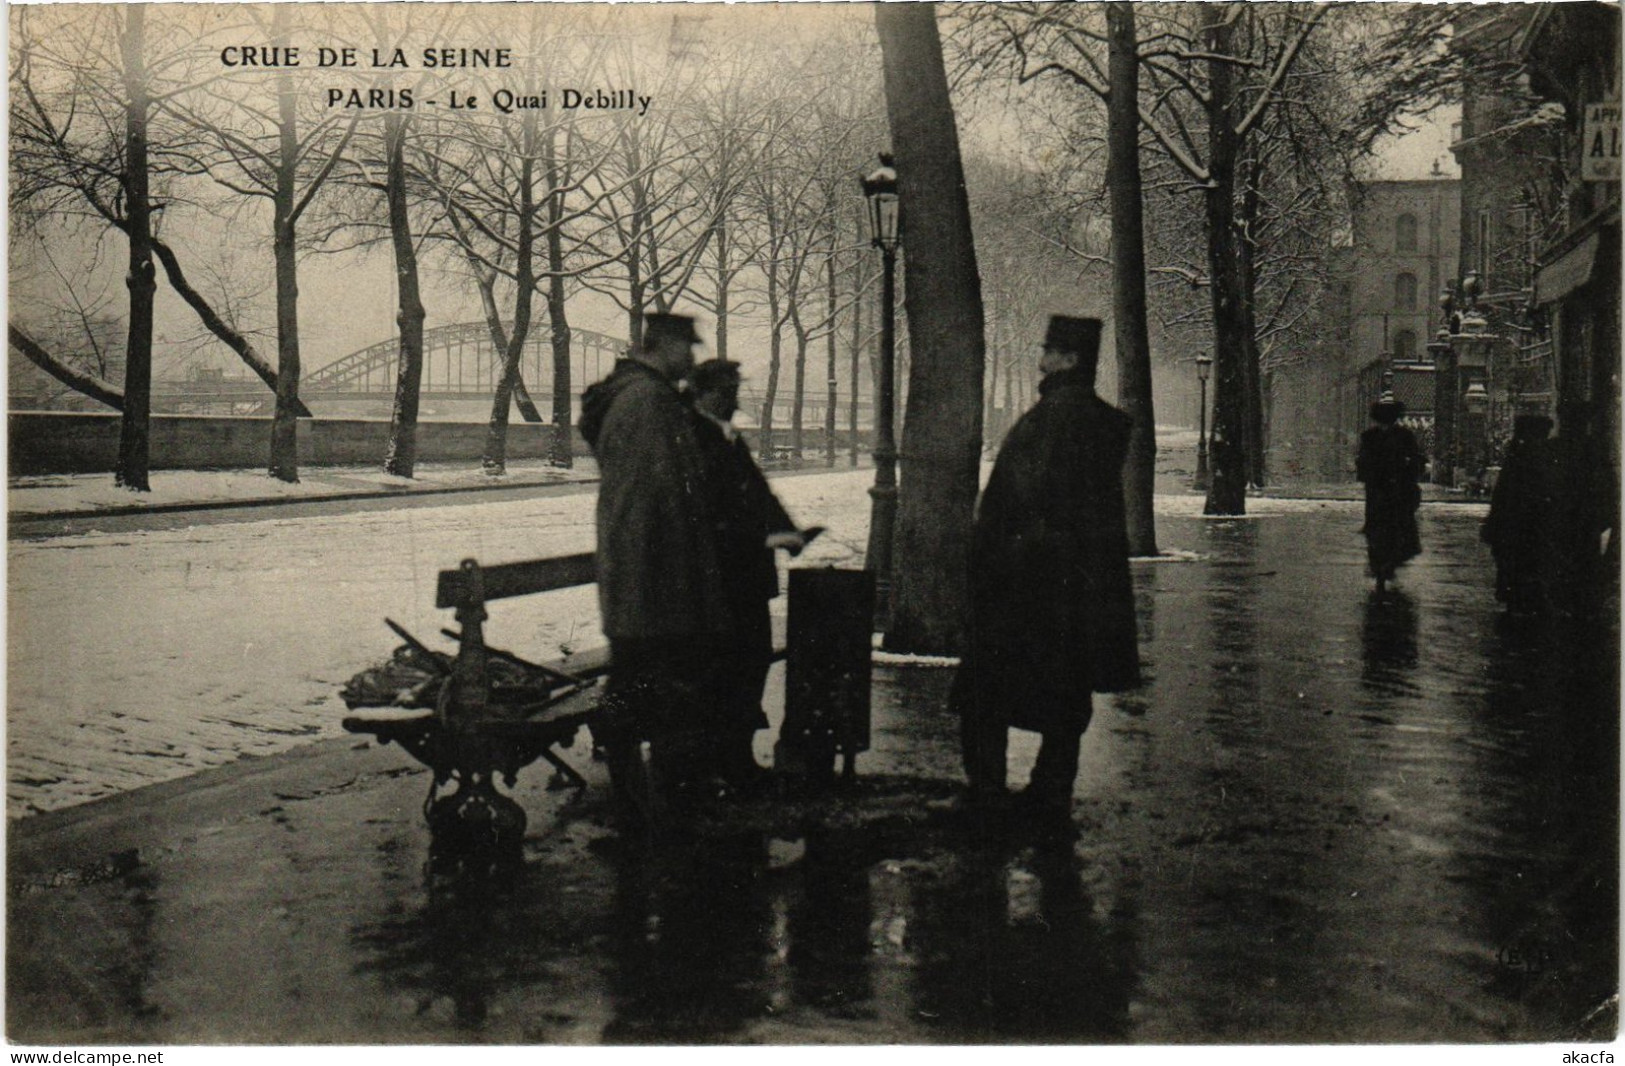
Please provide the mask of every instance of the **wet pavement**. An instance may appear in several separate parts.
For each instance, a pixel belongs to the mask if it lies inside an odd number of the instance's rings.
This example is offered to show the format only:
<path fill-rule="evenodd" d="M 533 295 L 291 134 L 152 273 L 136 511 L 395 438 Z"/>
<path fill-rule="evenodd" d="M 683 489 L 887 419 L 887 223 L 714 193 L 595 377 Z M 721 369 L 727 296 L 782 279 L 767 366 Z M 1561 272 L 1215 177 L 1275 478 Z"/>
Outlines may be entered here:
<path fill-rule="evenodd" d="M 954 725 L 943 710 L 949 669 L 877 665 L 873 744 L 851 789 L 830 799 L 784 796 L 702 808 L 658 839 L 623 839 L 608 824 L 600 787 L 580 797 L 544 790 L 545 774 L 526 770 L 518 794 L 531 816 L 523 869 L 496 885 L 435 886 L 424 879 L 423 775 L 395 748 L 355 750 L 343 741 L 23 820 L 9 834 L 7 1026 L 13 1041 L 388 1043 L 1089 1043 L 1484 1042 L 1612 1039 L 1617 1025 L 1618 631 L 1515 629 L 1500 620 L 1476 507 L 1425 506 L 1423 556 L 1401 572 L 1398 590 L 1377 599 L 1364 573 L 1358 504 L 1333 502 L 1248 520 L 1161 519 L 1161 541 L 1199 553 L 1196 561 L 1135 564 L 1147 688 L 1102 701 L 1083 746 L 1072 834 L 960 807 Z M 1036 738 L 1015 734 L 1012 782 L 1023 782 Z M 570 760 L 602 783 L 579 743 Z"/>

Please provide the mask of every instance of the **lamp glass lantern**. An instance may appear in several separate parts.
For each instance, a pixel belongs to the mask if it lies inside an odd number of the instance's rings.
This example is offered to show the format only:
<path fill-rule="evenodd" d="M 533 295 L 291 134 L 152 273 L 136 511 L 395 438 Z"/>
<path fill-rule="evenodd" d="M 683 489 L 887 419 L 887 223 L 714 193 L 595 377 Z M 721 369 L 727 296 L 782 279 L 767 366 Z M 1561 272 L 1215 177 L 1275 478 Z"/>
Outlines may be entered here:
<path fill-rule="evenodd" d="M 887 251 L 895 251 L 898 246 L 900 230 L 900 218 L 897 175 L 890 155 L 882 154 L 878 168 L 862 180 L 862 189 L 867 202 L 869 222 L 872 244 Z"/>
<path fill-rule="evenodd" d="M 1205 383 L 1209 380 L 1213 360 L 1211 356 L 1204 353 L 1196 357 L 1195 361 L 1198 378 L 1200 382 Z"/>

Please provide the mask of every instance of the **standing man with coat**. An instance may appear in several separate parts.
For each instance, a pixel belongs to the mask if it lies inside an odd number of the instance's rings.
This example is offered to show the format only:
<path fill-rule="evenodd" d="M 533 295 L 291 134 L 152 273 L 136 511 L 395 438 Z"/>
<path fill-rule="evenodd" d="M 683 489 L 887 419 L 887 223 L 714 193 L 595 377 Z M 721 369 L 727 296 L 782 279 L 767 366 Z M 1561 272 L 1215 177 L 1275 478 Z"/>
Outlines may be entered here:
<path fill-rule="evenodd" d="M 740 364 L 715 358 L 696 367 L 690 379 L 698 442 L 712 499 L 711 513 L 726 597 L 735 628 L 721 659 L 718 680 L 721 709 L 715 739 L 718 776 L 735 788 L 749 788 L 764 773 L 752 754 L 753 735 L 769 725 L 760 705 L 773 654 L 769 603 L 780 593 L 775 551 L 781 547 L 794 556 L 805 546 L 805 539 L 773 492 L 744 439 L 732 424 L 741 383 Z"/>
<path fill-rule="evenodd" d="M 597 507 L 596 565 L 603 630 L 610 644 L 611 666 L 601 732 L 612 778 L 625 808 L 630 783 L 641 780 L 640 741 L 650 740 L 653 769 L 660 784 L 680 787 L 686 780 L 707 776 L 709 738 L 716 701 L 711 695 L 717 660 L 733 627 L 716 548 L 711 502 L 692 409 L 677 385 L 694 367 L 693 345 L 699 342 L 691 317 L 678 315 L 647 314 L 642 343 L 584 395 L 581 429 L 597 460 L 601 477 Z"/>
<path fill-rule="evenodd" d="M 1094 395 L 1101 321 L 1054 316 L 1050 322 L 1040 363 L 1040 401 L 1010 429 L 979 503 L 972 543 L 970 643 L 951 696 L 961 716 L 963 753 L 973 799 L 985 799 L 1005 793 L 1008 728 L 1035 730 L 1044 738 L 1024 797 L 1040 810 L 1057 816 L 1069 814 L 1081 741 L 1092 715 L 1092 692 L 1124 691 L 1140 684 L 1134 599 L 1130 579 L 1122 473 L 1132 419 Z"/>

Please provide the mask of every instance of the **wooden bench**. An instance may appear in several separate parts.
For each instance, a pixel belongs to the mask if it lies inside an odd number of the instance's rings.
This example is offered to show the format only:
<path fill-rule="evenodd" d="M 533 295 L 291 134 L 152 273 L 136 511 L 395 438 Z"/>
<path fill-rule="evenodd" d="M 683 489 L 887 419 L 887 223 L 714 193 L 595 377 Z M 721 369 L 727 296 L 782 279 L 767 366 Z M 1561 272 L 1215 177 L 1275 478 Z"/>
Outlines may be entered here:
<path fill-rule="evenodd" d="M 460 864 L 496 855 L 498 861 L 516 860 L 525 825 L 523 809 L 493 786 L 496 777 L 512 788 L 519 770 L 539 758 L 547 760 L 567 784 L 583 788 L 587 782 L 553 749 L 571 746 L 581 726 L 591 727 L 602 693 L 601 681 L 610 667 L 607 647 L 547 663 L 534 663 L 485 643 L 486 604 L 494 600 L 596 584 L 594 554 L 581 554 L 481 567 L 473 558 L 438 574 L 436 607 L 453 609 L 460 629 L 441 631 L 459 642 L 456 654 L 449 663 L 396 623 L 384 620 L 435 674 L 401 705 L 352 707 L 341 723 L 347 731 L 399 744 L 435 774 L 425 808 L 432 835 L 431 856 L 446 851 Z M 493 660 L 500 661 L 510 676 L 516 668 L 525 683 L 503 689 L 493 683 Z M 774 659 L 784 658 L 785 627 L 775 619 Z M 456 793 L 440 797 L 439 790 L 454 782 Z"/>
<path fill-rule="evenodd" d="M 571 784 L 585 785 L 579 774 L 553 751 L 554 746 L 569 746 L 597 702 L 592 690 L 608 668 L 607 649 L 552 663 L 533 663 L 484 643 L 485 603 L 500 599 L 593 584 L 596 579 L 593 555 L 583 554 L 485 567 L 470 559 L 438 575 L 436 607 L 453 609 L 460 629 L 443 631 L 458 641 L 457 655 L 443 667 L 433 706 L 356 708 L 341 723 L 348 732 L 374 734 L 381 742 L 397 742 L 436 773 L 436 785 L 445 785 L 470 761 L 486 762 L 511 785 L 517 770 L 538 757 L 547 759 Z M 518 699 L 495 700 L 490 668 L 494 658 L 522 671 L 530 683 L 511 695 Z M 419 653 L 420 661 L 438 665 L 442 659 L 405 629 L 386 619 L 386 623 Z M 501 742 L 494 744 L 473 743 L 480 739 Z"/>
<path fill-rule="evenodd" d="M 433 676 L 400 694 L 406 706 L 356 707 L 341 722 L 346 731 L 375 736 L 381 743 L 398 743 L 434 774 L 424 811 L 431 830 L 431 865 L 481 871 L 518 862 L 526 821 L 523 808 L 494 787 L 498 776 L 511 788 L 520 769 L 539 758 L 547 760 L 567 783 L 582 788 L 586 780 L 553 750 L 571 745 L 581 727 L 590 723 L 608 661 L 607 650 L 555 663 L 533 663 L 485 643 L 486 603 L 496 600 L 592 584 L 597 580 L 592 553 L 483 567 L 471 558 L 438 575 L 436 607 L 453 609 L 459 629 L 443 631 L 457 641 L 457 653 L 447 662 L 402 627 L 385 619 Z M 442 797 L 439 790 L 454 782 L 457 791 Z M 354 680 L 346 689 L 346 702 L 353 700 Z"/>

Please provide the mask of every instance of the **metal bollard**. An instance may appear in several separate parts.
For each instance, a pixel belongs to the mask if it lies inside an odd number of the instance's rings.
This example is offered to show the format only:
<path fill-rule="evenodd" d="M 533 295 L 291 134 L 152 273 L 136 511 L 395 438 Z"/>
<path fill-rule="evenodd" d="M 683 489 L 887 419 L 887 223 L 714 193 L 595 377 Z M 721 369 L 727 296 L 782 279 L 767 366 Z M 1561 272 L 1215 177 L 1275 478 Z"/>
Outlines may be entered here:
<path fill-rule="evenodd" d="M 775 768 L 821 782 L 833 776 L 835 756 L 842 756 L 844 777 L 854 776 L 856 754 L 869 749 L 871 648 L 876 585 L 873 572 L 821 568 L 792 570 L 789 574 L 785 716 L 775 755 Z"/>

